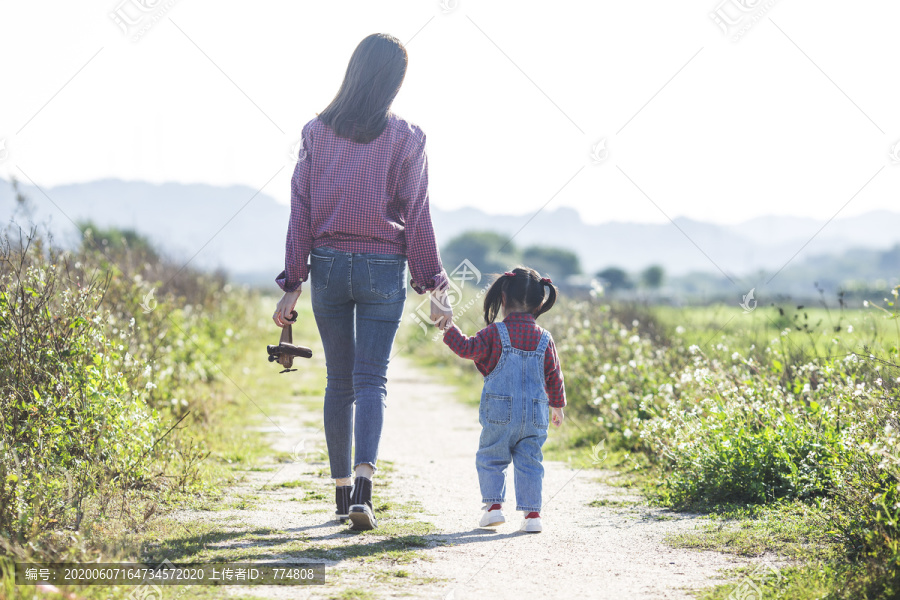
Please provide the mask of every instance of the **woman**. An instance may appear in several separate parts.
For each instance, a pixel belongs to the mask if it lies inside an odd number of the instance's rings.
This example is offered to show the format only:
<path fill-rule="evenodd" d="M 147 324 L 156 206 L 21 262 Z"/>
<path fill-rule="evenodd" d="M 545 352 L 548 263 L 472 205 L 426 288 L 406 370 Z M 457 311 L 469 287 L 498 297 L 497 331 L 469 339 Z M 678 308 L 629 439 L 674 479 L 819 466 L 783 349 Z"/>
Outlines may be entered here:
<path fill-rule="evenodd" d="M 351 57 L 342 85 L 332 102 L 303 128 L 302 145 L 292 181 L 291 211 L 286 244 L 285 269 L 275 280 L 285 292 L 272 318 L 279 327 L 285 327 L 309 274 L 312 288 L 312 307 L 325 350 L 327 381 L 324 403 L 324 424 L 332 478 L 336 484 L 337 518 L 343 523 L 349 518 L 354 529 L 372 529 L 377 525 L 370 499 L 385 405 L 388 360 L 406 300 L 406 271 L 408 265 L 412 287 L 420 294 L 430 290 L 432 322 L 443 330 L 453 322 L 446 296 L 448 278 L 439 257 L 430 216 L 425 136 L 421 129 L 391 113 L 390 107 L 405 77 L 408 58 L 405 48 L 392 35 L 374 34 L 363 39 Z M 352 463 L 356 478 L 351 485 L 351 445 L 355 440 L 355 455 Z"/>

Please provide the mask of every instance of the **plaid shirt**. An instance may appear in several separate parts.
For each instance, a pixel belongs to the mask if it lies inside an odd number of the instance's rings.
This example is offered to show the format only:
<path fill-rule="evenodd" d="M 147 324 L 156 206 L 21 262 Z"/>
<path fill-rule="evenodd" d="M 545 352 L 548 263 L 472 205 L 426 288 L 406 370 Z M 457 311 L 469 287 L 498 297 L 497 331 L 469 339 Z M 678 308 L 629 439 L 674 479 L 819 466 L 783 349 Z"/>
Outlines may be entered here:
<path fill-rule="evenodd" d="M 502 354 L 502 342 L 496 324 L 491 324 L 477 333 L 474 337 L 466 337 L 455 325 L 445 331 L 443 339 L 450 349 L 460 357 L 475 360 L 476 366 L 482 375 L 486 376 L 497 366 Z M 527 351 L 534 351 L 538 346 L 543 330 L 536 324 L 534 316 L 529 313 L 511 313 L 503 321 L 508 329 L 511 345 L 516 348 Z M 551 336 L 544 358 L 544 369 L 546 389 L 551 407 L 564 407 L 566 403 L 564 383 L 560 365 L 554 343 Z"/>
<path fill-rule="evenodd" d="M 326 246 L 345 252 L 360 253 L 401 254 L 407 256 L 412 286 L 419 293 L 447 286 L 447 275 L 442 266 L 434 235 L 429 206 L 427 159 L 425 149 L 426 136 L 420 128 L 392 114 L 385 129 L 376 140 L 363 144 L 339 137 L 316 117 L 303 127 L 302 143 L 291 184 L 291 211 L 286 240 L 285 269 L 276 278 L 276 282 L 283 291 L 295 291 L 308 276 L 308 255 L 313 247 Z"/>

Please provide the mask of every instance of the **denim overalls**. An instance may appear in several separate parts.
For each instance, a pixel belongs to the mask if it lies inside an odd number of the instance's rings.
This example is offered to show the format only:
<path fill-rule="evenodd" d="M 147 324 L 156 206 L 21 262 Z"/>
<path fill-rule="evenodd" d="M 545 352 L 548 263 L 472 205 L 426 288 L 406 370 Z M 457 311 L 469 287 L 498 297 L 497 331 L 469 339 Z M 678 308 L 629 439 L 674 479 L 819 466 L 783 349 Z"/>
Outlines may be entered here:
<path fill-rule="evenodd" d="M 540 511 L 542 502 L 543 457 L 541 448 L 547 437 L 549 422 L 549 400 L 545 389 L 544 357 L 551 335 L 545 330 L 536 349 L 530 352 L 512 347 L 505 323 L 500 322 L 496 324 L 502 343 L 502 355 L 497 365 L 485 378 L 480 407 L 480 422 L 483 427 L 476 459 L 476 465 L 484 504 L 501 503 L 505 501 L 506 481 L 506 469 L 511 461 L 514 466 L 514 482 L 517 505 L 516 510 L 525 512 Z"/>

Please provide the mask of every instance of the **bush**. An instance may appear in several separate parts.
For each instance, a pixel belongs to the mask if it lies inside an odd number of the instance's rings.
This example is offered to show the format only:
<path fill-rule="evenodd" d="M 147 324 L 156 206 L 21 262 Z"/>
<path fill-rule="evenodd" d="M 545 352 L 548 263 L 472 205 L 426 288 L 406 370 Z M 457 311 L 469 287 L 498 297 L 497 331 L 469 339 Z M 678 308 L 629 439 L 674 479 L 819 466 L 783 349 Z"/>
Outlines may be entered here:
<path fill-rule="evenodd" d="M 201 484 L 200 467 L 208 452 L 203 439 L 210 417 L 206 396 L 197 386 L 218 379 L 217 363 L 228 356 L 230 342 L 244 323 L 228 323 L 223 314 L 243 319 L 250 296 L 229 287 L 221 274 L 200 274 L 161 257 L 146 240 L 132 232 L 98 231 L 88 228 L 81 246 L 73 250 L 54 249 L 48 238 L 19 230 L 18 240 L 7 232 L 0 241 L 0 501 L 0 543 L 20 545 L 57 529 L 79 530 L 88 502 L 98 503 L 101 514 L 112 495 L 136 492 L 188 491 Z"/>

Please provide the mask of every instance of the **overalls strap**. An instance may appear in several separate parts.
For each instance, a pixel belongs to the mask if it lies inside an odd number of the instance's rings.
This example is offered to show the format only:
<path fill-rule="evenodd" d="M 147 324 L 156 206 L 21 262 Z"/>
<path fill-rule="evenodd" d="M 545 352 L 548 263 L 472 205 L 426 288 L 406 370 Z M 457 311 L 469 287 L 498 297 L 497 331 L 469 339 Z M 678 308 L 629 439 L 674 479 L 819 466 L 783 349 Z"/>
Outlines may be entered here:
<path fill-rule="evenodd" d="M 496 325 L 501 338 L 502 347 L 505 349 L 511 348 L 511 343 L 506 325 L 502 322 L 498 322 Z"/>
<path fill-rule="evenodd" d="M 539 356 L 543 356 L 545 353 L 549 344 L 550 339 L 550 335 L 547 330 L 543 330 L 541 338 L 539 343 L 535 351 Z"/>

